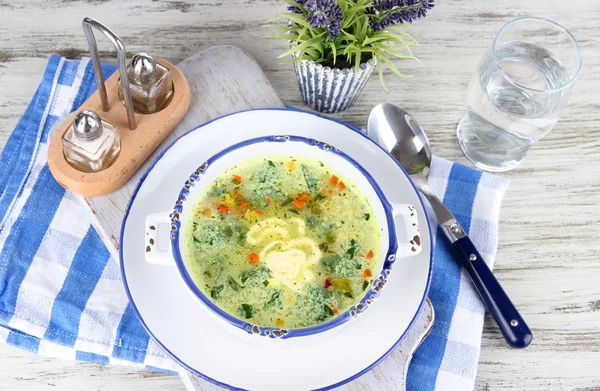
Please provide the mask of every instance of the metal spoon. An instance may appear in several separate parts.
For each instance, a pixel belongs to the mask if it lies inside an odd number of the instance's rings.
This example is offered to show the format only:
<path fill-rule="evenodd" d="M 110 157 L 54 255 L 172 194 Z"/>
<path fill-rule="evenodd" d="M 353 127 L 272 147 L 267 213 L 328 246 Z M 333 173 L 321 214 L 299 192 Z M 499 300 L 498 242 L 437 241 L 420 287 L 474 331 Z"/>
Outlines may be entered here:
<path fill-rule="evenodd" d="M 391 104 L 380 104 L 372 110 L 369 117 L 367 134 L 391 154 L 406 170 L 417 187 L 429 200 L 444 233 L 450 241 L 457 260 L 468 273 L 485 304 L 496 321 L 504 337 L 509 345 L 514 348 L 526 348 L 532 341 L 531 331 L 463 229 L 452 214 L 432 192 L 427 183 L 432 157 L 429 142 L 425 134 L 413 118 L 403 110 Z"/>

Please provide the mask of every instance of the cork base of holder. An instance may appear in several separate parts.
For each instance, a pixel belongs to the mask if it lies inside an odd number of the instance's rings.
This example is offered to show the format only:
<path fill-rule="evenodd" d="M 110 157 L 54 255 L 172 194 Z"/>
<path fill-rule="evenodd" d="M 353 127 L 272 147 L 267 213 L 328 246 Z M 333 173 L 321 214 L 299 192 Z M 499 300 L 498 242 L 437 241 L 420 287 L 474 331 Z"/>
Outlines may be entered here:
<path fill-rule="evenodd" d="M 48 165 L 54 177 L 61 186 L 74 193 L 85 196 L 98 196 L 110 193 L 122 187 L 181 120 L 187 111 L 190 104 L 190 88 L 184 75 L 172 64 L 162 59 L 155 60 L 170 70 L 173 84 L 173 91 L 172 96 L 161 111 L 151 114 L 134 113 L 138 128 L 134 130 L 129 130 L 126 109 L 119 99 L 119 72 L 115 72 L 105 83 L 110 109 L 107 113 L 103 111 L 100 96 L 97 91 L 75 112 L 70 115 L 65 122 L 54 134 L 50 142 L 48 152 Z M 89 109 L 95 112 L 103 119 L 116 126 L 121 142 L 121 150 L 114 162 L 106 169 L 98 172 L 90 173 L 79 171 L 68 163 L 64 157 L 61 139 L 73 120 L 77 112 L 84 109 Z"/>

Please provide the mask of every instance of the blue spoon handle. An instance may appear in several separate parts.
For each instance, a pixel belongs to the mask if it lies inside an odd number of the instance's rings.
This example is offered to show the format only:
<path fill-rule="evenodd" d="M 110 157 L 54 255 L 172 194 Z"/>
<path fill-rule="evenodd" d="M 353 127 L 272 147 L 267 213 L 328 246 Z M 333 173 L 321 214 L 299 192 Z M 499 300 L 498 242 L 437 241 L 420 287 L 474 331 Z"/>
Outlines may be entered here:
<path fill-rule="evenodd" d="M 533 338 L 532 333 L 528 326 L 485 262 L 468 236 L 465 236 L 453 242 L 452 247 L 462 267 L 466 270 L 484 302 L 498 325 L 502 334 L 509 345 L 514 348 L 525 348 L 531 343 Z"/>

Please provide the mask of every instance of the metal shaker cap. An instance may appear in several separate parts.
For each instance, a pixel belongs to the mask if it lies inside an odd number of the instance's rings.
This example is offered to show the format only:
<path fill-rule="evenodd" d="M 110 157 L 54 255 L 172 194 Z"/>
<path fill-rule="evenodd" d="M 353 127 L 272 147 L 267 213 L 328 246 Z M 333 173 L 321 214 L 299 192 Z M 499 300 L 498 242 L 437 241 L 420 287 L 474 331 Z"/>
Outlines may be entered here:
<path fill-rule="evenodd" d="M 92 110 L 81 110 L 75 117 L 72 124 L 74 133 L 77 138 L 82 140 L 91 141 L 97 138 L 101 135 L 102 131 L 102 125 L 100 117 Z"/>
<path fill-rule="evenodd" d="M 133 56 L 130 63 L 130 71 L 135 78 L 150 79 L 154 77 L 156 72 L 156 63 L 152 56 L 151 56 L 146 53 L 142 52 L 143 53 L 138 53 Z"/>

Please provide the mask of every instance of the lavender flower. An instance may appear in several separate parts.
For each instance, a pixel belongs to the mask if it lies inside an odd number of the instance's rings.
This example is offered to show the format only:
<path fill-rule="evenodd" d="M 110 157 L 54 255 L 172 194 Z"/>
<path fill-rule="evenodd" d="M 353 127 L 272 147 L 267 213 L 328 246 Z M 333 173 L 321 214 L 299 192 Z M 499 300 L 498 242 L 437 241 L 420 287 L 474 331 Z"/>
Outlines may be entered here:
<path fill-rule="evenodd" d="M 324 28 L 328 29 L 328 35 L 329 39 L 334 40 L 339 37 L 341 30 L 341 24 L 343 17 L 343 12 L 341 6 L 337 5 L 336 0 L 296 0 L 297 3 L 306 10 L 306 21 L 314 28 Z M 294 13 L 303 14 L 302 9 L 295 6 L 289 6 L 288 10 Z"/>
<path fill-rule="evenodd" d="M 368 9 L 366 13 L 374 15 L 371 21 L 371 31 L 377 32 L 393 25 L 405 23 L 411 23 L 419 18 L 426 17 L 427 11 L 434 7 L 434 0 L 373 0 L 373 7 Z"/>
<path fill-rule="evenodd" d="M 305 7 L 308 12 L 306 16 L 306 21 L 314 28 L 327 28 L 330 26 L 331 22 L 330 18 L 328 14 L 329 9 L 328 9 L 323 6 L 325 4 L 319 4 L 317 0 L 308 0 L 305 5 Z"/>

